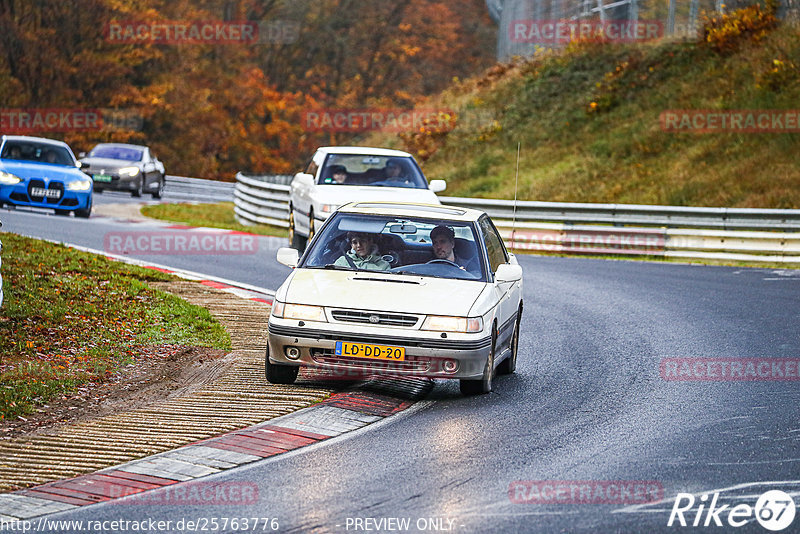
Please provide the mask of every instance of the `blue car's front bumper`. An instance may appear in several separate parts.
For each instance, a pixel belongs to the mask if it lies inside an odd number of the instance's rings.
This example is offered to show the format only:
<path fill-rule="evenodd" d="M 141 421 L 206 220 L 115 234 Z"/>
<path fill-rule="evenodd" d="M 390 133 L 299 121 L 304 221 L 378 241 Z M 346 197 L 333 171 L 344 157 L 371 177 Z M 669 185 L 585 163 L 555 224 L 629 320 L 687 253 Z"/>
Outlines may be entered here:
<path fill-rule="evenodd" d="M 46 183 L 42 180 L 32 179 L 27 181 L 23 181 L 15 185 L 0 185 L 0 203 L 18 206 L 27 206 L 63 210 L 86 210 L 91 204 L 92 190 L 82 191 L 69 191 L 63 182 L 52 180 Z M 36 189 L 47 191 L 45 195 L 41 195 Z"/>

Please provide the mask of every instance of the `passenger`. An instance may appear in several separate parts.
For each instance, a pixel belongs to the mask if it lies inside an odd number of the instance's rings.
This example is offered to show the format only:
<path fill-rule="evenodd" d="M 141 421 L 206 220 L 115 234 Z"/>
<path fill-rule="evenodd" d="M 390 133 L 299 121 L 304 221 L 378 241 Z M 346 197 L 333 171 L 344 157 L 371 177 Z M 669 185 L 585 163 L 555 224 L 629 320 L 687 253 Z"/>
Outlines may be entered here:
<path fill-rule="evenodd" d="M 7 156 L 10 159 L 18 160 L 22 159 L 21 151 L 19 147 L 15 145 L 9 149 L 9 152 Z"/>
<path fill-rule="evenodd" d="M 476 258 L 462 258 L 455 254 L 455 233 L 450 227 L 443 225 L 439 225 L 432 230 L 430 234 L 435 259 L 441 259 L 453 262 L 464 270 L 471 271 L 477 271 L 479 270 Z"/>
<path fill-rule="evenodd" d="M 345 167 L 341 165 L 332 166 L 331 170 L 333 181 L 338 184 L 342 184 L 346 183 L 348 177 L 347 172 Z"/>
<path fill-rule="evenodd" d="M 357 269 L 380 270 L 390 270 L 390 265 L 387 261 L 383 260 L 379 254 L 374 235 L 366 233 L 349 232 L 347 237 L 352 249 L 335 261 L 335 265 Z"/>
<path fill-rule="evenodd" d="M 45 153 L 45 161 L 49 163 L 56 163 L 57 161 L 57 157 L 56 153 L 52 150 L 47 150 Z"/>

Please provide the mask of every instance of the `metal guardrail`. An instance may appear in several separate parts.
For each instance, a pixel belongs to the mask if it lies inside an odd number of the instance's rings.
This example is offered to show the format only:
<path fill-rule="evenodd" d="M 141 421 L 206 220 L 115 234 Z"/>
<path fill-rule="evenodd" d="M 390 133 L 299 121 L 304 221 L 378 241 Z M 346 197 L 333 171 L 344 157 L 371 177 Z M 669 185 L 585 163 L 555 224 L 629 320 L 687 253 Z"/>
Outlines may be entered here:
<path fill-rule="evenodd" d="M 225 201 L 229 202 L 234 200 L 233 192 L 234 188 L 233 183 L 210 180 L 167 175 L 165 181 L 165 196 L 169 199 L 205 202 L 221 202 Z"/>
<path fill-rule="evenodd" d="M 575 254 L 636 255 L 745 261 L 800 263 L 800 210 L 656 206 L 648 205 L 572 203 L 518 201 L 515 213 L 513 201 L 456 197 L 439 197 L 444 204 L 482 210 L 490 215 L 509 246 L 515 249 Z M 246 176 L 239 173 L 236 177 L 234 200 L 236 217 L 242 224 L 268 224 L 288 227 L 288 205 L 291 176 Z"/>

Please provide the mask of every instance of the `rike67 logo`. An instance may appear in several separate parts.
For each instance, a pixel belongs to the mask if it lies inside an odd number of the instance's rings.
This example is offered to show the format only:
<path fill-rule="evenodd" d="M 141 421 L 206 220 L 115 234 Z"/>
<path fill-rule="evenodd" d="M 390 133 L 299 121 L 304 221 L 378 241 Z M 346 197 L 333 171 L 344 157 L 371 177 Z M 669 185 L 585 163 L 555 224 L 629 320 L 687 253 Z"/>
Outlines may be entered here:
<path fill-rule="evenodd" d="M 764 528 L 770 531 L 782 531 L 792 524 L 796 514 L 795 503 L 791 496 L 785 492 L 778 490 L 771 490 L 762 494 L 758 499 L 754 507 L 744 503 L 737 504 L 731 508 L 731 504 L 718 505 L 719 493 L 714 493 L 710 501 L 708 494 L 704 494 L 697 500 L 693 494 L 679 493 L 676 497 L 666 526 L 719 527 L 727 525 L 731 527 L 741 527 L 755 520 Z"/>

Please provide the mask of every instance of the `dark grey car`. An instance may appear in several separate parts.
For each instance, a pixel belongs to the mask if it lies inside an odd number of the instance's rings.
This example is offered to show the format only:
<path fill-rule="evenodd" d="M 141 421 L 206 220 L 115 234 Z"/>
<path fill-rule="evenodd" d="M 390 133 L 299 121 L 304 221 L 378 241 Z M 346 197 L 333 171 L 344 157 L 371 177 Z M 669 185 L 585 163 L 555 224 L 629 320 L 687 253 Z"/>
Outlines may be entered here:
<path fill-rule="evenodd" d="M 88 165 L 82 170 L 93 178 L 94 186 L 94 191 L 101 193 L 105 190 L 112 190 L 129 191 L 133 197 L 139 197 L 144 193 L 149 193 L 154 198 L 160 198 L 165 184 L 165 171 L 163 163 L 155 157 L 147 146 L 115 143 L 103 143 L 97 145 L 86 155 L 81 157 L 80 161 Z"/>

